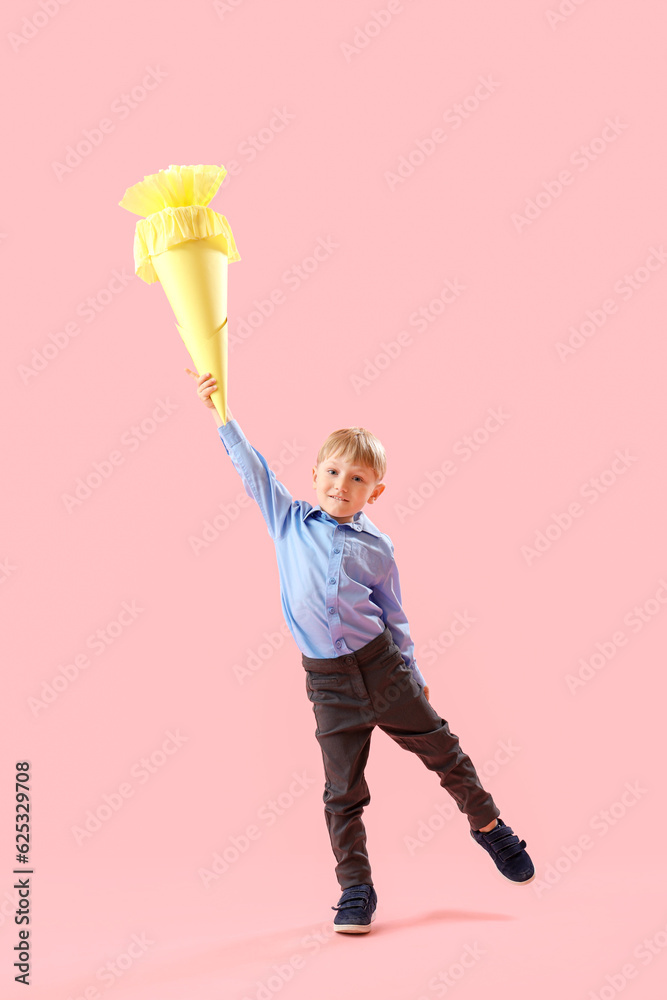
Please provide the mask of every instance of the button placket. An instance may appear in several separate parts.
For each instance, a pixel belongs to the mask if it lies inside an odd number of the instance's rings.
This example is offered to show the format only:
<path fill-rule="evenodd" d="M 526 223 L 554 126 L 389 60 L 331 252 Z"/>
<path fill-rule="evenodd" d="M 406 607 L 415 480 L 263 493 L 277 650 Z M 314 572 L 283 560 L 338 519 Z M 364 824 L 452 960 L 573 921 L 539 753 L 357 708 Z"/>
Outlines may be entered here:
<path fill-rule="evenodd" d="M 342 556 L 342 547 L 340 543 L 336 544 L 336 535 L 339 525 L 337 525 L 332 538 L 333 546 L 331 550 L 326 572 L 327 585 L 326 590 L 326 601 L 327 613 L 330 619 L 330 633 L 334 647 L 340 649 L 343 643 L 340 633 L 341 622 L 333 620 L 337 615 L 339 575 Z M 336 639 L 336 632 L 339 633 Z"/>

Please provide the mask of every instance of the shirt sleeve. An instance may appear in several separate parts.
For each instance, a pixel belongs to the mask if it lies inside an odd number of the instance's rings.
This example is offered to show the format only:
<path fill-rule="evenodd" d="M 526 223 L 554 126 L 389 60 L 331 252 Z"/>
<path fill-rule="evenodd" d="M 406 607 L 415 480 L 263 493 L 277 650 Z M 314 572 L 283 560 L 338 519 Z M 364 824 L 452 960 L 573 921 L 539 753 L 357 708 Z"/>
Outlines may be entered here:
<path fill-rule="evenodd" d="M 381 584 L 374 587 L 373 592 L 375 598 L 382 610 L 382 617 L 385 623 L 389 628 L 394 641 L 402 653 L 405 663 L 413 672 L 415 678 L 423 688 L 426 683 L 416 663 L 414 656 L 414 644 L 410 636 L 409 625 L 402 604 L 399 575 L 397 566 L 393 557 L 394 547 L 390 541 L 391 551 L 391 563 L 387 575 Z"/>
<path fill-rule="evenodd" d="M 247 495 L 256 501 L 267 525 L 269 534 L 274 540 L 280 534 L 293 502 L 293 497 L 269 467 L 264 457 L 249 443 L 237 421 L 233 419 L 218 427 L 219 436 L 234 466 L 240 475 Z"/>

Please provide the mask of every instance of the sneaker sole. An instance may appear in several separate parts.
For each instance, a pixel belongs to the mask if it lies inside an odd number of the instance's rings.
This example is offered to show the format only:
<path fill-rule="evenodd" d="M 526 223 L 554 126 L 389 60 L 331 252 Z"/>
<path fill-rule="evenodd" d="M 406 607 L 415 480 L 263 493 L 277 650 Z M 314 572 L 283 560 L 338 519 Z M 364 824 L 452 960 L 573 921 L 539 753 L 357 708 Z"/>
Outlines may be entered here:
<path fill-rule="evenodd" d="M 536 877 L 536 872 L 529 878 L 521 881 L 513 879 L 506 875 L 505 875 L 497 869 L 502 876 L 504 878 L 510 882 L 515 885 L 526 885 L 532 882 Z"/>
<path fill-rule="evenodd" d="M 370 924 L 352 924 L 338 925 L 334 924 L 334 930 L 338 932 L 351 933 L 368 933 L 371 929 Z M 376 912 L 374 911 L 371 917 L 371 923 L 375 920 Z"/>

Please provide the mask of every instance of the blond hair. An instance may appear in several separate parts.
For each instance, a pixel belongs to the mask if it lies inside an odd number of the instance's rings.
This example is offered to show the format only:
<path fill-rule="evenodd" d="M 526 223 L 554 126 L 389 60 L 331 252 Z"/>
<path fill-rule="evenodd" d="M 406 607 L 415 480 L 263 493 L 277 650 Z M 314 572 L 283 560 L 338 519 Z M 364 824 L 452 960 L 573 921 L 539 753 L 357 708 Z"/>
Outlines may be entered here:
<path fill-rule="evenodd" d="M 316 463 L 317 467 L 324 460 L 340 457 L 352 464 L 366 466 L 373 469 L 378 484 L 386 473 L 386 454 L 382 443 L 369 431 L 362 427 L 351 427 L 340 429 L 331 433 L 319 450 Z"/>

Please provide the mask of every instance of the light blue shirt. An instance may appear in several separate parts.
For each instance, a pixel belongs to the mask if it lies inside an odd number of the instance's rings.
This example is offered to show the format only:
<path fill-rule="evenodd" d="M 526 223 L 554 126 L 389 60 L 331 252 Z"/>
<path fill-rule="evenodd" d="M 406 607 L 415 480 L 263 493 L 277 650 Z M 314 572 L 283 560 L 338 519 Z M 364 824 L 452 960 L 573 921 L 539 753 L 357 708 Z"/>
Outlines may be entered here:
<path fill-rule="evenodd" d="M 406 616 L 402 608 L 399 578 L 392 540 L 374 525 L 362 511 L 355 513 L 351 522 L 339 523 L 320 507 L 303 500 L 295 500 L 269 467 L 265 459 L 247 440 L 237 421 L 232 419 L 218 428 L 219 436 L 242 480 L 246 494 L 256 501 L 275 545 L 281 588 L 281 601 L 285 620 L 300 651 L 311 658 L 333 658 L 359 649 L 389 627 L 393 639 L 421 687 L 426 683 L 416 664 Z"/>

